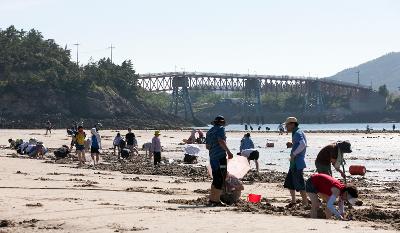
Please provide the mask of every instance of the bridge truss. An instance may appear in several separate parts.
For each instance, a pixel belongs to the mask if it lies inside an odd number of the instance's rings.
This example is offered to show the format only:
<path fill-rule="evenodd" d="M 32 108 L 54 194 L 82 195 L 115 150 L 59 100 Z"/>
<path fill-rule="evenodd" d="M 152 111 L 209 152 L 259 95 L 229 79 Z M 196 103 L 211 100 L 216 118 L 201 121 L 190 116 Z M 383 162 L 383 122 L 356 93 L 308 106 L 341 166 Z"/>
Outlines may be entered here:
<path fill-rule="evenodd" d="M 335 97 L 350 97 L 366 95 L 373 91 L 370 87 L 348 83 L 325 79 L 288 76 L 254 75 L 211 73 L 183 72 L 170 72 L 166 73 L 153 73 L 140 75 L 136 84 L 148 91 L 158 92 L 163 91 L 172 91 L 172 99 L 170 107 L 171 113 L 177 114 L 179 110 L 179 105 L 183 106 L 184 113 L 186 118 L 190 117 L 194 118 L 191 101 L 189 93 L 190 90 L 231 91 L 239 91 L 244 92 L 242 115 L 243 119 L 248 118 L 250 113 L 255 116 L 257 123 L 263 123 L 263 119 L 261 115 L 261 95 L 265 93 L 273 93 L 286 92 L 295 93 L 304 97 L 306 103 L 311 104 L 321 111 L 323 110 L 324 96 Z"/>

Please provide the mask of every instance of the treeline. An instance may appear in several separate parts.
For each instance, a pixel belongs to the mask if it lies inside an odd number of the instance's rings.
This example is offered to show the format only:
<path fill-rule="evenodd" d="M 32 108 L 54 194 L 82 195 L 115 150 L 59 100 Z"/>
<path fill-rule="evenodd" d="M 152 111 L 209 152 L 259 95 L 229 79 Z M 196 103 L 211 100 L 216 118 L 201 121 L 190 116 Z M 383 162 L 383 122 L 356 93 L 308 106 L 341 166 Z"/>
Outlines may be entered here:
<path fill-rule="evenodd" d="M 110 59 L 105 58 L 83 65 L 79 65 L 71 61 L 70 50 L 61 47 L 51 39 L 45 39 L 39 31 L 33 29 L 29 31 L 17 30 L 13 25 L 5 29 L 0 29 L 0 127 L 41 127 L 45 121 L 51 120 L 61 127 L 68 125 L 73 121 L 86 121 L 90 126 L 94 122 L 101 122 L 107 127 L 122 127 L 129 126 L 139 128 L 173 128 L 188 124 L 174 116 L 170 116 L 157 107 L 163 106 L 162 102 L 152 101 L 153 95 L 147 92 L 136 85 L 138 76 L 135 71 L 131 61 L 127 60 L 119 64 L 112 63 Z"/>
<path fill-rule="evenodd" d="M 305 97 L 296 93 L 282 92 L 277 93 L 273 92 L 271 93 L 265 93 L 261 95 L 261 103 L 264 108 L 273 111 L 284 111 L 291 110 L 302 111 L 306 110 Z M 220 101 L 225 98 L 242 99 L 244 98 L 244 92 L 234 92 L 218 93 L 207 91 L 191 91 L 190 93 L 193 104 L 195 109 L 201 109 L 204 107 L 210 107 L 214 105 Z M 348 108 L 348 100 L 343 97 L 334 97 L 324 96 L 324 104 L 326 108 Z M 307 106 L 310 108 L 313 106 Z M 308 103 L 310 105 L 313 103 Z"/>
<path fill-rule="evenodd" d="M 0 85 L 3 90 L 8 90 L 27 85 L 61 89 L 76 93 L 81 93 L 97 86 L 106 86 L 117 90 L 127 98 L 131 98 L 135 89 L 135 78 L 137 76 L 130 60 L 125 61 L 120 65 L 113 64 L 110 60 L 105 58 L 95 62 L 91 62 L 87 65 L 79 66 L 71 61 L 70 56 L 70 51 L 66 48 L 62 48 L 51 39 L 44 39 L 42 35 L 39 31 L 33 29 L 29 31 L 17 30 L 13 25 L 4 30 L 0 29 Z"/>

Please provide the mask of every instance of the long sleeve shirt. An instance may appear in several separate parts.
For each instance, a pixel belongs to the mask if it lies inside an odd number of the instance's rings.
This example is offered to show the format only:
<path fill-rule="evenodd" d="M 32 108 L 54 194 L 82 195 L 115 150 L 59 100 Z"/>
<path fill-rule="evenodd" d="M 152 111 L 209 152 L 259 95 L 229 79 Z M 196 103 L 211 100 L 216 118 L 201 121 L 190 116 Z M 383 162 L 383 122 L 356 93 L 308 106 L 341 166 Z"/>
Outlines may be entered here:
<path fill-rule="evenodd" d="M 161 152 L 161 145 L 160 138 L 158 137 L 153 137 L 152 141 L 151 150 L 150 148 L 151 152 Z"/>

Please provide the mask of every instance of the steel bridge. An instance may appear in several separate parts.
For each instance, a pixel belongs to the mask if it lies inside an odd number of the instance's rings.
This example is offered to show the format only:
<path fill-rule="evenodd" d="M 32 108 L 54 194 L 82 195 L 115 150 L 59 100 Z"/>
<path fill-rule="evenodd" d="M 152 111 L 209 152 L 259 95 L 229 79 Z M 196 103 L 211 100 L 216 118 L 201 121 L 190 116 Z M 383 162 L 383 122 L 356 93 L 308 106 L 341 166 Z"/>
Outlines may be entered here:
<path fill-rule="evenodd" d="M 331 80 L 296 76 L 249 75 L 241 74 L 217 73 L 181 72 L 168 72 L 164 73 L 158 73 L 140 74 L 136 84 L 148 91 L 156 92 L 165 91 L 172 91 L 172 99 L 170 107 L 171 113 L 178 114 L 178 111 L 183 108 L 186 120 L 189 116 L 195 118 L 193 113 L 189 90 L 232 91 L 239 91 L 244 92 L 242 115 L 243 119 L 249 119 L 249 114 L 256 116 L 257 123 L 263 123 L 261 112 L 261 95 L 265 93 L 273 93 L 286 92 L 295 93 L 304 97 L 306 104 L 311 104 L 320 111 L 323 109 L 324 97 L 350 97 L 367 95 L 371 93 L 372 89 L 367 86 L 359 85 Z"/>

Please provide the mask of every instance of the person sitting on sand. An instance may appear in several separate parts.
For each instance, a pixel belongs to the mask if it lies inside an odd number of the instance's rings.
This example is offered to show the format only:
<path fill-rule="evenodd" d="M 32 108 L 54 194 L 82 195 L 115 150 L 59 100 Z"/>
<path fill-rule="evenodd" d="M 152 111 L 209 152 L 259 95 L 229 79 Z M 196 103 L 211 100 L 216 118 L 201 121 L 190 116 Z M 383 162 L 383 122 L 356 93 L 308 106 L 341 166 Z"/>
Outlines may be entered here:
<path fill-rule="evenodd" d="M 200 144 L 205 144 L 205 139 L 204 134 L 202 130 L 198 129 L 197 131 L 198 137 L 196 140 L 197 143 Z"/>
<path fill-rule="evenodd" d="M 92 128 L 91 131 L 92 136 L 91 139 L 91 157 L 93 161 L 94 164 L 92 165 L 94 166 L 99 163 L 99 158 L 101 146 L 101 138 L 99 134 L 96 129 L 97 128 Z"/>
<path fill-rule="evenodd" d="M 9 148 L 11 149 L 15 149 L 17 146 L 16 141 L 14 141 L 14 140 L 10 138 L 9 140 L 8 138 Z"/>
<path fill-rule="evenodd" d="M 313 174 L 306 182 L 306 191 L 310 199 L 312 204 L 311 213 L 311 218 L 317 218 L 317 212 L 321 204 L 318 197 L 320 197 L 327 202 L 327 209 L 325 209 L 325 214 L 327 219 L 331 218 L 332 214 L 337 218 L 344 221 L 344 201 L 347 200 L 352 206 L 356 203 L 358 196 L 358 191 L 356 187 L 350 184 L 345 185 L 338 180 L 328 175 L 324 174 Z M 338 204 L 339 208 L 339 212 L 334 206 L 334 204 L 338 197 L 339 199 Z"/>
<path fill-rule="evenodd" d="M 251 138 L 250 137 L 250 133 L 246 133 L 242 139 L 241 140 L 240 151 L 248 149 L 254 149 L 254 144 Z"/>
<path fill-rule="evenodd" d="M 217 116 L 213 122 L 212 121 L 213 127 L 206 133 L 206 147 L 209 151 L 210 162 L 212 173 L 213 179 L 209 199 L 209 206 L 224 206 L 220 199 L 224 183 L 227 173 L 227 155 L 228 159 L 232 159 L 233 155 L 227 146 L 226 141 L 226 136 L 224 127 L 226 123 L 223 116 Z"/>
<path fill-rule="evenodd" d="M 259 165 L 258 161 L 259 157 L 259 153 L 258 150 L 254 149 L 245 149 L 247 150 L 242 150 L 240 153 L 236 154 L 247 158 L 249 162 L 249 165 L 251 160 L 254 160 L 256 167 L 256 171 L 259 172 Z"/>
<path fill-rule="evenodd" d="M 159 136 L 161 135 L 160 132 L 161 131 L 155 131 L 154 136 L 152 139 L 152 142 L 150 150 L 152 157 L 153 155 L 154 161 L 154 166 L 159 166 L 159 165 L 161 162 L 161 149 L 162 151 L 161 142 Z"/>
<path fill-rule="evenodd" d="M 236 203 L 240 200 L 241 194 L 241 193 L 244 189 L 244 187 L 240 180 L 234 176 L 230 174 L 228 174 L 226 179 L 225 182 L 225 188 L 224 188 L 220 198 L 222 202 L 228 204 L 226 205 L 231 205 Z"/>
<path fill-rule="evenodd" d="M 196 143 L 196 130 L 194 129 L 192 129 L 190 137 L 186 140 L 186 144 L 192 144 Z"/>
<path fill-rule="evenodd" d="M 114 155 L 117 155 L 116 153 L 116 149 L 118 150 L 118 158 L 119 160 L 121 151 L 120 144 L 122 139 L 123 139 L 120 133 L 118 132 L 116 136 L 113 141 L 113 145 Z"/>
<path fill-rule="evenodd" d="M 343 161 L 343 154 L 346 153 L 351 153 L 352 151 L 350 142 L 346 141 L 341 141 L 328 145 L 321 149 L 321 151 L 319 152 L 315 161 L 315 165 L 317 169 L 317 172 L 320 173 L 326 174 L 332 176 L 331 164 L 339 173 L 340 173 L 343 178 L 345 178 L 345 173 L 341 170 L 340 166 L 342 165 Z"/>
<path fill-rule="evenodd" d="M 78 165 L 80 166 L 85 163 L 85 141 L 86 135 L 84 131 L 83 126 L 78 126 L 78 130 L 74 135 L 72 138 L 71 143 L 70 150 L 75 144 L 76 149 L 76 153 L 78 157 L 79 163 Z"/>

